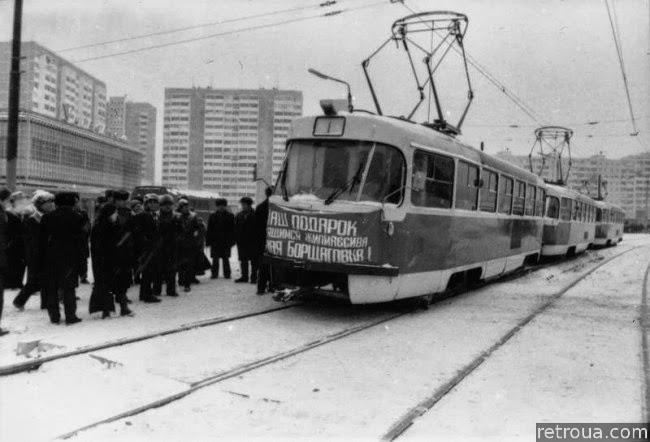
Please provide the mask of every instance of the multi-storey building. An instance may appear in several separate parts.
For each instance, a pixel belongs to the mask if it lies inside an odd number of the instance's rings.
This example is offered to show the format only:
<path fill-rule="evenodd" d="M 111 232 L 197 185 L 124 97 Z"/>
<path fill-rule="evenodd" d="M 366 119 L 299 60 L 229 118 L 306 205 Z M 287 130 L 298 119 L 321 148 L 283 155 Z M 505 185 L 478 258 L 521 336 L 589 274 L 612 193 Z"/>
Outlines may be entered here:
<path fill-rule="evenodd" d="M 118 96 L 109 98 L 107 117 L 107 133 L 117 138 L 124 139 L 132 146 L 143 154 L 142 164 L 143 184 L 153 184 L 155 169 L 155 145 L 156 123 L 156 108 L 148 103 L 127 101 L 125 96 Z"/>
<path fill-rule="evenodd" d="M 567 186 L 592 197 L 600 196 L 624 209 L 627 218 L 640 220 L 644 221 L 650 217 L 650 153 L 628 156 L 618 159 L 607 159 L 602 153 L 588 158 L 572 158 Z M 514 155 L 507 150 L 499 152 L 496 156 L 521 167 L 529 169 L 529 157 Z M 550 158 L 544 168 L 541 176 L 546 179 L 555 179 L 555 161 Z M 533 157 L 533 167 L 536 174 L 541 168 L 541 159 Z M 562 164 L 565 171 L 568 167 L 568 161 L 564 159 Z"/>
<path fill-rule="evenodd" d="M 105 84 L 53 52 L 34 42 L 22 42 L 21 51 L 21 68 L 20 109 L 34 112 L 100 133 L 104 132 L 106 120 L 106 88 Z M 0 109 L 7 109 L 11 56 L 11 42 L 0 42 Z"/>
<path fill-rule="evenodd" d="M 101 135 L 84 128 L 33 112 L 20 112 L 19 117 L 18 156 L 17 165 L 17 187 L 27 189 L 76 190 L 83 193 L 96 195 L 107 188 L 122 188 L 131 189 L 140 183 L 142 154 L 123 141 Z M 7 113 L 0 113 L 0 180 L 5 178 L 6 162 Z"/>
<path fill-rule="evenodd" d="M 231 204 L 244 195 L 252 196 L 259 201 L 263 194 L 264 182 L 254 183 L 253 171 L 256 167 L 258 176 L 270 184 L 274 181 L 282 165 L 285 143 L 291 120 L 302 114 L 302 92 L 273 89 L 242 90 L 201 88 L 166 88 L 165 95 L 162 178 L 163 184 L 181 189 L 212 190 L 227 198 Z"/>

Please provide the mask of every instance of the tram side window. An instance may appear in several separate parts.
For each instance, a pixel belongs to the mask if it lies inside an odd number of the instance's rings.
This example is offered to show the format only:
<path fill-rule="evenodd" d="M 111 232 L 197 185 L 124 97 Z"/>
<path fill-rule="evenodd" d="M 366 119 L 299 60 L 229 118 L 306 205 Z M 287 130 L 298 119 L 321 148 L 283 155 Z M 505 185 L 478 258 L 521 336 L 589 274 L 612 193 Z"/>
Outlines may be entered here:
<path fill-rule="evenodd" d="M 483 170 L 483 186 L 480 191 L 480 211 L 495 212 L 497 203 L 498 175 L 494 172 Z"/>
<path fill-rule="evenodd" d="M 439 155 L 416 151 L 414 155 L 414 167 L 413 171 L 411 199 L 413 205 L 424 207 L 451 208 L 452 200 L 454 169 L 454 163 L 453 159 Z"/>
<path fill-rule="evenodd" d="M 462 161 L 458 161 L 458 172 L 456 184 L 456 198 L 455 207 L 458 209 L 473 210 L 477 210 L 478 186 L 478 177 L 479 171 L 478 167 Z"/>
<path fill-rule="evenodd" d="M 526 184 L 521 181 L 516 181 L 516 187 L 515 194 L 513 200 L 513 209 L 512 213 L 516 215 L 524 215 L 524 208 L 526 192 Z"/>
<path fill-rule="evenodd" d="M 499 213 L 511 214 L 511 209 L 513 197 L 513 179 L 506 177 L 502 176 L 498 186 L 499 190 Z"/>
<path fill-rule="evenodd" d="M 530 184 L 525 185 L 527 188 L 525 206 L 525 216 L 534 216 L 534 211 L 536 196 L 536 188 Z"/>
<path fill-rule="evenodd" d="M 596 210 L 596 222 L 601 222 L 602 220 L 602 209 L 598 208 Z"/>
<path fill-rule="evenodd" d="M 549 218 L 558 219 L 560 212 L 560 203 L 558 197 L 549 196 L 546 200 L 546 216 Z"/>
<path fill-rule="evenodd" d="M 572 200 L 568 198 L 561 198 L 560 211 L 560 219 L 564 221 L 568 221 L 571 220 Z"/>
<path fill-rule="evenodd" d="M 546 199 L 545 190 L 541 188 L 538 188 L 537 191 L 536 204 L 535 215 L 541 217 L 545 216 L 544 215 L 544 204 Z"/>

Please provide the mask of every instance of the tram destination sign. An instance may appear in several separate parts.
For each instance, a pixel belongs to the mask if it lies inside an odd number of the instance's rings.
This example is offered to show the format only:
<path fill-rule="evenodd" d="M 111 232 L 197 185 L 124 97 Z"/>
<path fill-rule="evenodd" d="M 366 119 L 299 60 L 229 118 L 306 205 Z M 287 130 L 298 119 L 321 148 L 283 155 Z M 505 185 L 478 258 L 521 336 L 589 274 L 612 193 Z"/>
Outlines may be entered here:
<path fill-rule="evenodd" d="M 283 208 L 275 204 L 270 204 L 268 217 L 266 250 L 270 255 L 303 261 L 344 264 L 375 264 L 381 261 L 381 213 L 379 209 L 368 213 L 338 213 L 334 214 L 324 213 L 304 212 Z"/>

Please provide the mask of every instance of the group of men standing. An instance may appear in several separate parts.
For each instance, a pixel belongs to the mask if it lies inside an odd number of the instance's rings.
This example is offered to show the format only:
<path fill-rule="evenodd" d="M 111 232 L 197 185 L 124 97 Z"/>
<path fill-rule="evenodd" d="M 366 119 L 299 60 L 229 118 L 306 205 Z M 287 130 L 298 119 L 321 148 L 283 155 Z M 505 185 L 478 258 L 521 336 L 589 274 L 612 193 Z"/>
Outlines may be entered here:
<path fill-rule="evenodd" d="M 224 278 L 230 278 L 231 272 L 229 260 L 233 245 L 237 245 L 238 258 L 240 262 L 241 276 L 235 282 L 257 284 L 257 295 L 263 295 L 270 287 L 270 274 L 268 266 L 261 261 L 265 249 L 266 237 L 266 227 L 268 216 L 268 199 L 273 191 L 269 186 L 265 191 L 266 199 L 254 209 L 252 198 L 246 197 L 240 198 L 240 211 L 235 215 L 228 211 L 226 199 L 216 199 L 217 210 L 209 217 L 206 239 L 207 244 L 210 248 L 212 260 L 211 272 L 213 280 L 219 276 L 220 261 Z"/>
<path fill-rule="evenodd" d="M 60 303 L 64 305 L 65 323 L 74 324 L 81 321 L 76 314 L 76 295 L 75 290 L 81 280 L 86 281 L 88 250 L 88 237 L 90 230 L 90 223 L 87 213 L 79 207 L 79 194 L 72 192 L 60 192 L 55 195 L 44 191 L 35 192 L 30 205 L 24 194 L 1 188 L 0 193 L 0 285 L 0 292 L 6 288 L 21 288 L 13 302 L 14 306 L 21 311 L 31 295 L 41 292 L 41 309 L 46 309 L 52 324 L 61 322 Z M 26 268 L 27 272 L 26 284 L 22 285 Z M 2 293 L 0 293 L 0 315 L 2 308 Z"/>
<path fill-rule="evenodd" d="M 232 246 L 237 245 L 241 274 L 236 283 L 257 283 L 257 294 L 265 294 L 270 282 L 268 267 L 260 263 L 265 246 L 270 188 L 266 190 L 267 199 L 254 209 L 250 197 L 240 198 L 241 209 L 235 216 L 230 212 L 226 199 L 216 199 L 216 211 L 210 215 L 207 226 L 192 210 L 188 201 L 182 198 L 177 201 L 170 195 L 149 194 L 142 199 L 129 199 L 129 192 L 122 190 L 108 190 L 98 198 L 92 226 L 86 212 L 80 208 L 78 193 L 61 191 L 55 195 L 40 190 L 35 193 L 28 210 L 22 210 L 17 200 L 24 195 L 1 188 L 0 193 L 0 316 L 2 312 L 2 290 L 23 287 L 12 303 L 21 311 L 31 295 L 40 291 L 42 309 L 47 309 L 51 323 L 61 322 L 60 306 L 63 302 L 66 324 L 78 323 L 75 289 L 79 283 L 87 282 L 87 258 L 91 257 L 94 282 L 88 312 L 102 312 L 102 318 L 108 318 L 119 307 L 121 316 L 133 316 L 126 290 L 139 282 L 139 299 L 146 303 L 159 303 L 163 284 L 166 296 L 177 297 L 176 283 L 189 293 L 197 275 L 210 268 L 212 279 L 218 278 L 220 265 L 224 279 L 231 277 L 230 257 Z M 211 248 L 212 264 L 208 261 L 203 252 L 206 245 Z M 25 265 L 27 269 L 27 282 L 22 286 Z"/>

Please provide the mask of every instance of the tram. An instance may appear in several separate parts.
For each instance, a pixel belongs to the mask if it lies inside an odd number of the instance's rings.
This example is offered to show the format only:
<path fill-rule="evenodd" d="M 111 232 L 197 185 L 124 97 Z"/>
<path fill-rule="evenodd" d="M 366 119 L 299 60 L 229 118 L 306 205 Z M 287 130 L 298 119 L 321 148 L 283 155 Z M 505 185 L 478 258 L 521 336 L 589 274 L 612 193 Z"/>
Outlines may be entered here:
<path fill-rule="evenodd" d="M 288 141 L 285 164 L 270 202 L 266 259 L 270 263 L 276 280 L 282 285 L 299 287 L 313 293 L 349 299 L 353 303 L 382 302 L 440 292 L 457 283 L 497 277 L 538 259 L 542 246 L 545 184 L 537 175 L 493 157 L 425 126 L 394 118 L 360 113 L 307 117 L 294 120 Z"/>
<path fill-rule="evenodd" d="M 604 201 L 596 201 L 596 226 L 594 244 L 598 246 L 608 246 L 615 245 L 622 240 L 623 235 L 624 217 L 624 211 L 619 207 Z"/>
<path fill-rule="evenodd" d="M 540 257 L 580 253 L 596 242 L 597 202 L 574 191 L 544 182 L 539 176 L 456 140 L 473 96 L 463 44 L 468 17 L 451 11 L 430 11 L 407 16 L 393 22 L 390 37 L 361 64 L 375 105 L 375 111 L 354 110 L 349 83 L 309 68 L 314 76 L 348 86 L 346 113 L 336 109 L 334 102 L 322 101 L 323 115 L 298 118 L 292 122 L 286 145 L 286 156 L 270 200 L 264 260 L 270 267 L 278 301 L 297 296 L 326 296 L 344 299 L 352 303 L 375 303 L 432 295 L 466 283 L 495 278 L 537 261 Z M 404 51 L 411 67 L 420 98 L 406 116 L 385 116 L 369 72 L 370 61 L 393 41 Z M 434 73 L 449 50 L 439 53 L 442 44 L 429 49 L 412 39 L 429 33 L 444 33 L 463 59 L 467 81 L 467 101 L 455 126 L 448 123 L 439 98 Z M 430 103 L 426 121 L 417 124 L 413 119 L 427 95 Z M 414 55 L 421 51 L 426 69 L 426 81 L 416 74 Z M 541 132 L 562 130 L 558 127 L 544 127 Z M 431 109 L 437 110 L 437 118 L 431 116 Z"/>
<path fill-rule="evenodd" d="M 544 219 L 543 246 L 541 252 L 542 256 L 572 255 L 584 252 L 588 247 L 594 243 L 596 227 L 596 201 L 571 189 L 562 186 L 547 184 L 547 202 L 546 215 Z"/>

